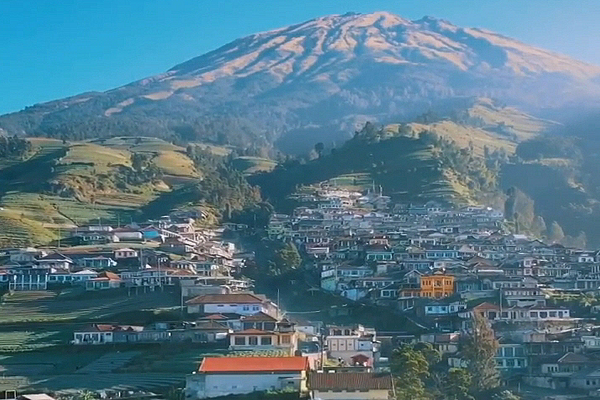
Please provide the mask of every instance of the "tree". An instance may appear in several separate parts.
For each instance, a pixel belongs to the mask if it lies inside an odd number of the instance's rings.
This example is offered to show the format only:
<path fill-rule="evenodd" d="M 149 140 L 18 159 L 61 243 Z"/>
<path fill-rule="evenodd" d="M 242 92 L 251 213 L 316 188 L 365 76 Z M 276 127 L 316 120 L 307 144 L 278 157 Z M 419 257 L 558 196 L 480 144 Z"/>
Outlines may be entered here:
<path fill-rule="evenodd" d="M 301 258 L 299 253 L 296 247 L 293 243 L 289 242 L 275 253 L 275 264 L 277 269 L 279 273 L 284 273 L 299 267 L 301 263 Z"/>
<path fill-rule="evenodd" d="M 317 153 L 319 158 L 321 157 L 324 149 L 324 144 L 321 142 L 319 142 L 315 144 L 314 149 L 316 153 Z"/>
<path fill-rule="evenodd" d="M 553 221 L 548 230 L 547 236 L 549 240 L 553 243 L 558 243 L 562 241 L 564 239 L 565 235 L 560 225 L 555 221 Z"/>
<path fill-rule="evenodd" d="M 492 400 L 520 400 L 520 397 L 517 395 L 508 390 L 504 390 L 492 396 Z"/>
<path fill-rule="evenodd" d="M 499 385 L 499 375 L 496 366 L 495 357 L 499 344 L 494 335 L 494 332 L 488 324 L 488 322 L 482 315 L 475 313 L 472 320 L 472 328 L 463 346 L 463 354 L 467 362 L 467 369 L 472 377 L 472 384 L 474 392 L 480 392 L 498 387 Z"/>
<path fill-rule="evenodd" d="M 451 400 L 474 400 L 474 397 L 470 395 L 469 391 L 470 391 L 472 384 L 472 377 L 468 370 L 464 368 L 451 368 L 448 372 L 443 381 L 443 389 L 444 399 Z"/>
<path fill-rule="evenodd" d="M 429 364 L 425 355 L 420 351 L 409 345 L 405 345 L 393 351 L 390 364 L 390 369 L 396 380 L 396 400 L 422 400 L 428 398 L 426 391 L 424 380 L 430 375 L 429 370 Z"/>

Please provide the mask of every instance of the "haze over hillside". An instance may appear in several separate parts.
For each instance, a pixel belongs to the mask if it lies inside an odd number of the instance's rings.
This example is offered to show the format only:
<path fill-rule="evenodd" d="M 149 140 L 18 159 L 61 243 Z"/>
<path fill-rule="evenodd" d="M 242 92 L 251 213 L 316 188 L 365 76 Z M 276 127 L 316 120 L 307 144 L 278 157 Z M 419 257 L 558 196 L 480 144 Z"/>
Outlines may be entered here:
<path fill-rule="evenodd" d="M 19 112 L 0 117 L 0 126 L 6 133 L 76 138 L 122 135 L 147 135 L 241 145 L 255 144 L 268 145 L 275 143 L 283 149 L 297 151 L 311 147 L 317 141 L 329 142 L 346 138 L 358 125 L 367 120 L 389 123 L 410 119 L 429 110 L 451 109 L 464 99 L 481 96 L 494 98 L 534 113 L 543 109 L 558 109 L 596 103 L 600 97 L 600 68 L 557 54 L 530 46 L 483 29 L 457 27 L 446 21 L 428 17 L 413 22 L 386 12 L 326 16 L 272 31 L 260 33 L 236 40 L 220 48 L 175 66 L 167 72 L 103 93 L 88 93 L 31 107 Z"/>

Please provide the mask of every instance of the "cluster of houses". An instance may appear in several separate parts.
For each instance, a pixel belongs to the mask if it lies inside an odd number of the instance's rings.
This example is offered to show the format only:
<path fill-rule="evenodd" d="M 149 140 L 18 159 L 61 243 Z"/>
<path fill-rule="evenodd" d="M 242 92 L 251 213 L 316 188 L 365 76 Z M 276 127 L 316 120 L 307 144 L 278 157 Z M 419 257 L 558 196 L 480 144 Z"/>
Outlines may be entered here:
<path fill-rule="evenodd" d="M 92 345 L 154 343 L 193 343 L 197 345 L 211 344 L 228 350 L 229 357 L 208 357 L 203 360 L 197 371 L 187 376 L 185 392 L 188 399 L 207 398 L 248 393 L 255 391 L 293 390 L 306 395 L 310 393 L 323 399 L 337 399 L 342 393 L 348 398 L 389 399 L 393 390 L 390 372 L 380 371 L 380 343 L 374 330 L 360 325 L 348 326 L 324 326 L 319 322 L 299 321 L 285 316 L 277 305 L 263 295 L 248 292 L 205 294 L 194 297 L 186 302 L 188 318 L 193 318 L 191 322 L 157 322 L 147 326 L 140 326 L 105 324 L 92 324 L 77 330 L 73 334 L 73 345 Z"/>
<path fill-rule="evenodd" d="M 46 290 L 59 285 L 80 285 L 89 290 L 174 286 L 180 289 L 185 321 L 157 322 L 145 326 L 105 324 L 92 324 L 73 331 L 73 346 L 150 343 L 191 343 L 198 346 L 208 345 L 229 350 L 227 357 L 206 357 L 195 371 L 186 377 L 185 397 L 190 400 L 261 391 L 292 390 L 316 399 L 394 399 L 394 381 L 389 371 L 390 349 L 404 342 L 428 342 L 441 353 L 448 367 L 466 366 L 461 350 L 464 337 L 472 330 L 473 316 L 481 316 L 493 329 L 499 342 L 496 363 L 504 382 L 522 382 L 532 386 L 554 389 L 600 390 L 600 326 L 595 325 L 597 307 L 571 308 L 568 300 L 600 295 L 600 253 L 564 247 L 506 231 L 502 212 L 483 206 L 456 207 L 435 202 L 420 204 L 393 204 L 389 198 L 373 191 L 363 194 L 337 189 L 322 188 L 312 193 L 297 194 L 295 199 L 301 204 L 291 215 L 273 214 L 265 233 L 269 239 L 295 243 L 303 257 L 304 266 L 313 270 L 322 290 L 347 299 L 376 306 L 389 315 L 404 315 L 417 326 L 420 333 L 380 332 L 360 325 L 338 326 L 309 321 L 285 313 L 275 302 L 252 290 L 252 282 L 242 276 L 246 255 L 236 254 L 234 246 L 221 240 L 220 230 L 198 230 L 191 215 L 175 215 L 122 228 L 91 226 L 77 229 L 72 236 L 73 243 L 86 245 L 51 251 L 40 249 L 5 249 L 0 256 L 0 284 L 11 290 Z"/>
<path fill-rule="evenodd" d="M 231 243 L 220 240 L 220 230 L 197 228 L 193 217 L 188 214 L 176 214 L 141 224 L 134 224 L 117 228 L 105 225 L 87 226 L 74 229 L 69 239 L 63 241 L 63 246 L 69 242 L 73 245 L 50 250 L 41 248 L 14 248 L 0 249 L 0 286 L 12 291 L 38 291 L 67 286 L 81 286 L 88 290 L 103 290 L 123 287 L 151 289 L 168 286 L 181 286 L 184 296 L 200 295 L 204 290 L 233 292 L 250 288 L 253 283 L 246 279 L 237 279 L 233 276 L 243 268 L 245 257 L 234 257 L 235 246 Z"/>
<path fill-rule="evenodd" d="M 431 201 L 424 204 L 392 204 L 387 197 L 374 193 L 362 194 L 335 189 L 321 188 L 313 193 L 298 195 L 296 199 L 300 204 L 291 215 L 273 215 L 266 232 L 271 239 L 295 243 L 302 253 L 307 264 L 312 264 L 320 276 L 320 288 L 353 301 L 385 307 L 389 312 L 406 315 L 425 332 L 411 340 L 428 342 L 443 353 L 449 366 L 465 366 L 461 354 L 461 340 L 471 327 L 473 315 L 482 314 L 493 328 L 500 343 L 496 361 L 505 381 L 521 381 L 533 386 L 593 390 L 600 388 L 600 339 L 600 328 L 595 325 L 597 306 L 582 310 L 569 308 L 567 300 L 600 295 L 600 252 L 570 248 L 506 231 L 502 212 L 483 206 L 458 207 Z"/>

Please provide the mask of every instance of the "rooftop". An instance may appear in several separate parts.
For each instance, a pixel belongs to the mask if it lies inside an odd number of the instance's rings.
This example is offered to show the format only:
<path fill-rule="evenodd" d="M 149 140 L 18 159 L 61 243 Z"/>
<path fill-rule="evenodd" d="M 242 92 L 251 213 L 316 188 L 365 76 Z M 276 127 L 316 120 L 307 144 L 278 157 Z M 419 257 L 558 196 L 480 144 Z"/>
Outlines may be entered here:
<path fill-rule="evenodd" d="M 336 390 L 340 389 L 344 390 L 391 390 L 393 385 L 391 374 L 365 373 L 349 372 L 345 373 L 341 372 L 339 373 L 310 373 L 308 381 L 308 387 L 312 390 Z"/>
<path fill-rule="evenodd" d="M 254 372 L 292 372 L 306 370 L 308 369 L 308 359 L 305 357 L 297 357 L 205 357 L 198 370 L 199 373 L 222 373 L 245 372 L 253 373 Z"/>
<path fill-rule="evenodd" d="M 211 294 L 198 296 L 187 301 L 186 304 L 226 304 L 230 303 L 239 304 L 258 304 L 263 303 L 265 299 L 256 295 L 248 293 L 235 293 L 233 294 Z"/>

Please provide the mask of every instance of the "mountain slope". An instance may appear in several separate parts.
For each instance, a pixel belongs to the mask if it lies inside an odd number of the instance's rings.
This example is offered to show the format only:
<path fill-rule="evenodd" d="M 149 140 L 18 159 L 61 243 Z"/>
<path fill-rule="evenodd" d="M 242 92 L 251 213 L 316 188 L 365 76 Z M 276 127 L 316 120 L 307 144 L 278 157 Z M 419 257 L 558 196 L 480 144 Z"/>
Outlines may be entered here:
<path fill-rule="evenodd" d="M 318 141 L 340 140 L 366 119 L 386 123 L 410 118 L 431 109 L 450 107 L 461 97 L 487 96 L 531 110 L 577 105 L 585 101 L 597 104 L 600 92 L 600 68 L 530 46 L 483 29 L 461 28 L 444 21 L 428 17 L 413 22 L 389 13 L 380 12 L 371 14 L 350 14 L 329 16 L 239 39 L 213 51 L 178 65 L 166 72 L 104 93 L 93 92 L 30 107 L 20 112 L 0 117 L 0 128 L 9 133 L 77 138 L 117 135 L 175 136 L 185 140 L 209 140 L 219 143 L 269 145 L 275 142 L 285 150 L 299 150 L 298 142 L 306 148 Z"/>
<path fill-rule="evenodd" d="M 190 207 L 203 209 L 208 224 L 226 208 L 237 210 L 258 200 L 258 193 L 246 183 L 241 173 L 228 169 L 227 158 L 219 154 L 224 150 L 197 144 L 185 149 L 156 138 L 134 137 L 115 137 L 108 139 L 71 142 L 42 138 L 29 138 L 33 150 L 21 159 L 0 158 L 0 224 L 0 246 L 11 246 L 46 243 L 57 238 L 69 228 L 90 223 L 124 224 L 142 218 L 159 216 L 175 208 Z"/>

